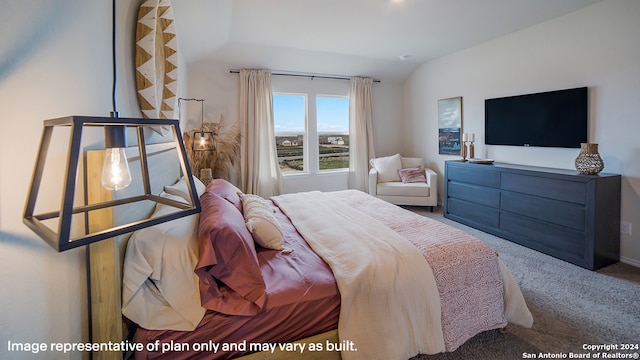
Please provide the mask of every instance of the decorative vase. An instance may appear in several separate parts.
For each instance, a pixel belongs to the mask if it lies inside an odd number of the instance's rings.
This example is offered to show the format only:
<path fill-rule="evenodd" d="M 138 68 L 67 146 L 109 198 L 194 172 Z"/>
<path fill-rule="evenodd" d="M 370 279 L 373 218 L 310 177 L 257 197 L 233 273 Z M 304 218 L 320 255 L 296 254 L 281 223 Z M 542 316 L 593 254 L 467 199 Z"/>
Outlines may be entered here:
<path fill-rule="evenodd" d="M 577 171 L 582 174 L 595 175 L 601 172 L 604 168 L 604 164 L 598 152 L 598 144 L 594 143 L 581 143 L 581 148 L 580 152 L 575 160 L 575 166 Z"/>
<path fill-rule="evenodd" d="M 210 168 L 205 168 L 200 170 L 200 179 L 201 181 L 205 186 L 209 184 L 212 180 L 212 169 Z"/>

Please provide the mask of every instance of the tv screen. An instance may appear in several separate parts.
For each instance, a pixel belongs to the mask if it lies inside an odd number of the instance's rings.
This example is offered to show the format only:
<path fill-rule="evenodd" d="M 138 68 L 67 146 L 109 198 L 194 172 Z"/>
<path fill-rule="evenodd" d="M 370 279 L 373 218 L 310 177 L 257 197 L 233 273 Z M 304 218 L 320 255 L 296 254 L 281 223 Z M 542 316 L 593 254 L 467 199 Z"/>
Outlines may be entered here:
<path fill-rule="evenodd" d="M 490 99 L 485 99 L 485 143 L 489 145 L 503 145 L 572 148 L 580 148 L 580 143 L 587 142 L 588 116 L 588 87 L 578 88 Z"/>

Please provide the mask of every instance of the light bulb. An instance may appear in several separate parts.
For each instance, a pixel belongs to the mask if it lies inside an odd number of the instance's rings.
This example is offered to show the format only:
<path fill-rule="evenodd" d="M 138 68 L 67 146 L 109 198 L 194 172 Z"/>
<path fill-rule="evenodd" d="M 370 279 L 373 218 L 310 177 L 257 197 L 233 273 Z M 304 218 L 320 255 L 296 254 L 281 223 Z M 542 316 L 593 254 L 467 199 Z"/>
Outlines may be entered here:
<path fill-rule="evenodd" d="M 205 142 L 205 138 L 204 133 L 202 133 L 200 139 L 200 146 L 201 148 L 205 148 L 206 143 Z"/>
<path fill-rule="evenodd" d="M 132 179 L 127 160 L 124 148 L 107 148 L 105 151 L 105 155 L 102 172 L 101 183 L 103 187 L 109 190 L 119 190 L 127 187 L 131 183 Z"/>

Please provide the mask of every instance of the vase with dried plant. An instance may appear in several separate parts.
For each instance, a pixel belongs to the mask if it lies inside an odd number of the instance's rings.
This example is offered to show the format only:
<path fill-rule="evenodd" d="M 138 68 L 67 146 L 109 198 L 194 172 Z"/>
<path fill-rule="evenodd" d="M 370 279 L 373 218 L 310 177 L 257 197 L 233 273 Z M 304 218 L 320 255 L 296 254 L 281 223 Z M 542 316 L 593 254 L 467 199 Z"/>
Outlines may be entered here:
<path fill-rule="evenodd" d="M 192 151 L 193 135 L 193 130 L 185 132 L 183 136 L 193 174 L 200 174 L 202 169 L 211 168 L 213 178 L 221 178 L 235 184 L 238 172 L 237 166 L 240 156 L 240 133 L 237 123 L 226 123 L 224 117 L 221 113 L 218 123 L 204 122 L 202 126 L 205 131 L 213 132 L 216 143 L 216 147 L 215 151 Z"/>

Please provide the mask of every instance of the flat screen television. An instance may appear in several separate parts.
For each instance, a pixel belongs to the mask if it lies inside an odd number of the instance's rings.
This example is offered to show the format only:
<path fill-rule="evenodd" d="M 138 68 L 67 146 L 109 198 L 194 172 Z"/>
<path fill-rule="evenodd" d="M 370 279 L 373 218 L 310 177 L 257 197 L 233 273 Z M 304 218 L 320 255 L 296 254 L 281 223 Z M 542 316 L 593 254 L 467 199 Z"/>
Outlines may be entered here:
<path fill-rule="evenodd" d="M 485 99 L 485 144 L 492 145 L 531 146 L 541 147 L 580 148 L 580 143 L 587 142 L 588 118 L 588 87 L 570 89 L 490 99 Z"/>

